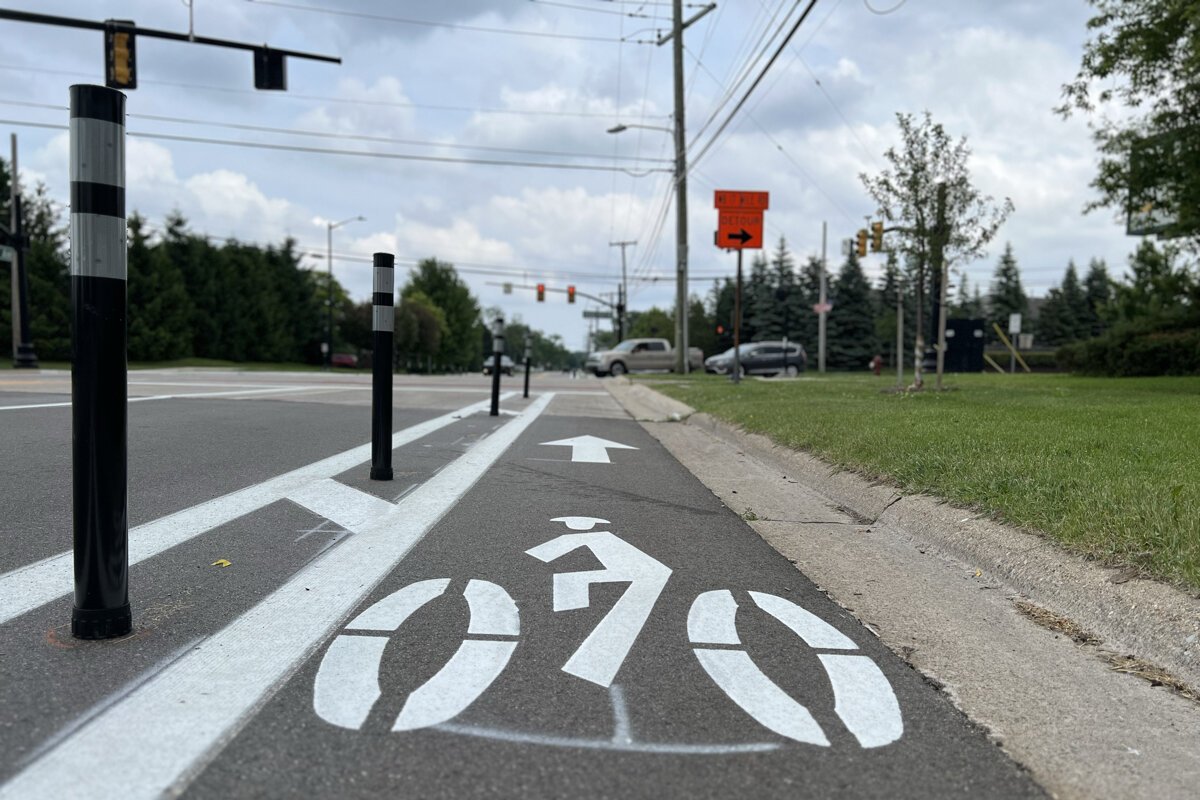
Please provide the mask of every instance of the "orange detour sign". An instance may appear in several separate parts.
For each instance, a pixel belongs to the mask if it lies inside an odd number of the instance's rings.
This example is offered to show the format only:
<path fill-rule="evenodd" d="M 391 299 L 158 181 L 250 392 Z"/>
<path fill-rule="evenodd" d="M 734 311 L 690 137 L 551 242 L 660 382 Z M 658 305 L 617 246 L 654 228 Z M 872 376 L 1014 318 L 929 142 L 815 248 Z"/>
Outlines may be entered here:
<path fill-rule="evenodd" d="M 715 238 L 715 245 L 723 249 L 761 249 L 763 245 L 763 213 L 769 206 L 769 197 L 768 192 L 716 190 L 713 204 L 718 210 L 718 228 Z"/>

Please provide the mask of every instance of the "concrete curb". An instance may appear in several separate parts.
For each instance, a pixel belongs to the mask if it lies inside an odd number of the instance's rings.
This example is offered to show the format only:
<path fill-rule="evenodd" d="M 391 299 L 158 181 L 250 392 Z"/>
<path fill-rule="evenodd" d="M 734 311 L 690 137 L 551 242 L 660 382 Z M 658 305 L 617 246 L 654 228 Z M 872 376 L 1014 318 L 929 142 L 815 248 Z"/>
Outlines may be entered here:
<path fill-rule="evenodd" d="M 749 433 L 660 394 L 644 385 L 627 382 L 606 384 L 610 392 L 636 419 L 650 421 L 681 421 L 701 429 L 737 449 L 792 476 L 866 524 L 896 528 L 939 555 L 967 564 L 1056 614 L 1071 619 L 1088 632 L 1101 638 L 1106 649 L 1152 662 L 1194 688 L 1200 688 L 1200 598 L 1158 581 L 1126 577 L 1119 572 L 1067 552 L 1042 536 L 998 523 L 984 514 L 954 506 L 936 497 L 903 494 L 899 489 L 838 468 L 802 452 L 777 445 L 765 436 Z"/>

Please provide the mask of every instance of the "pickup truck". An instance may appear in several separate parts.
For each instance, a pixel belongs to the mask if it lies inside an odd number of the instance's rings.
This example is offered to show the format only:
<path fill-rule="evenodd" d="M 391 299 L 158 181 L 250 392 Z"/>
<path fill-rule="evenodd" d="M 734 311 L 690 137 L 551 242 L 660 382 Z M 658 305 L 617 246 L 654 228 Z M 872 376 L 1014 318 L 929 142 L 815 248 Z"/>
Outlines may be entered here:
<path fill-rule="evenodd" d="M 611 350 L 589 353 L 584 368 L 598 376 L 612 375 L 618 376 L 635 371 L 673 371 L 675 364 L 675 353 L 668 340 L 659 338 L 623 340 Z M 692 371 L 703 371 L 703 352 L 698 348 L 689 348 L 689 363 Z"/>

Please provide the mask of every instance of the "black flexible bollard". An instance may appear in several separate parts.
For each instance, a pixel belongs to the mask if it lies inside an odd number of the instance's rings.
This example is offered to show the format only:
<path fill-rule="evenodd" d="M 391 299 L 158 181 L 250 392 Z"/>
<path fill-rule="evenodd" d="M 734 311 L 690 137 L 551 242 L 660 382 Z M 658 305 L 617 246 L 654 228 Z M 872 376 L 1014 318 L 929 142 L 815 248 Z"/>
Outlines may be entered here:
<path fill-rule="evenodd" d="M 90 85 L 70 86 L 71 272 L 72 314 L 72 387 L 74 598 L 71 635 L 84 639 L 105 639 L 129 634 L 133 626 L 128 594 L 126 290 L 127 273 L 124 140 L 125 94 L 105 87 Z"/>
<path fill-rule="evenodd" d="M 387 253 L 374 253 L 373 301 L 372 461 L 370 479 L 385 481 L 393 479 L 391 438 L 392 433 L 393 381 L 392 365 L 394 330 L 394 255 Z"/>
<path fill-rule="evenodd" d="M 531 363 L 531 342 L 527 335 L 525 340 L 524 361 L 525 370 L 524 381 L 524 390 L 523 397 L 528 400 L 529 394 Z"/>
<path fill-rule="evenodd" d="M 499 416 L 500 373 L 502 368 L 502 355 L 504 351 L 504 322 L 502 317 L 496 317 L 492 325 L 492 337 L 494 357 L 492 371 L 492 388 L 490 416 Z"/>

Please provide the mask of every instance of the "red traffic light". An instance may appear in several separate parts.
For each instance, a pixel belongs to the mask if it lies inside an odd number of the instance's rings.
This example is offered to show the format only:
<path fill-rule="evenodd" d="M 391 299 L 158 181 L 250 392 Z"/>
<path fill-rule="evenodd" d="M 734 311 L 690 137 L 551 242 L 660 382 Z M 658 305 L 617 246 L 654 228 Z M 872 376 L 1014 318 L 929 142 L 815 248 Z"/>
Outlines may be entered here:
<path fill-rule="evenodd" d="M 544 302 L 545 298 L 545 283 L 537 283 L 537 302 Z"/>
<path fill-rule="evenodd" d="M 576 291 L 574 285 L 569 285 L 567 288 L 568 303 L 575 304 L 575 297 Z"/>

